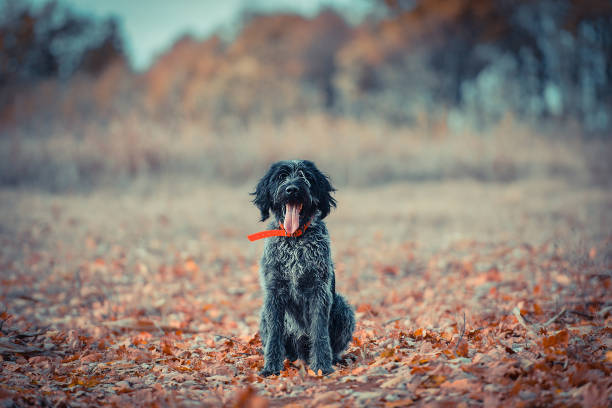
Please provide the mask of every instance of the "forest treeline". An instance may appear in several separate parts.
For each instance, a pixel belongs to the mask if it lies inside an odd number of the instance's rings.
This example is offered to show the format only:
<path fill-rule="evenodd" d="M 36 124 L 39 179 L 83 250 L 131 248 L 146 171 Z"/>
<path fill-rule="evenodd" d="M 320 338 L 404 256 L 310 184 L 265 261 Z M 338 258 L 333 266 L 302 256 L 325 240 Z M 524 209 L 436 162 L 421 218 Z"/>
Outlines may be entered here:
<path fill-rule="evenodd" d="M 162 121 L 177 120 L 204 122 L 216 129 L 264 120 L 279 123 L 292 116 L 318 112 L 403 125 L 438 116 L 455 123 L 468 121 L 478 126 L 496 122 L 509 112 L 525 121 L 577 121 L 586 131 L 604 133 L 612 128 L 612 4 L 607 0 L 426 0 L 410 1 L 392 0 L 373 2 L 372 14 L 357 24 L 349 24 L 339 12 L 327 8 L 311 19 L 293 14 L 250 14 L 232 39 L 216 36 L 201 40 L 186 35 L 160 56 L 145 73 L 131 71 L 118 25 L 114 19 L 98 20 L 77 13 L 55 2 L 36 8 L 23 2 L 4 0 L 0 20 L 0 122 L 3 129 L 25 129 L 31 132 L 59 130 L 83 121 L 105 123 L 112 118 L 127 115 Z"/>

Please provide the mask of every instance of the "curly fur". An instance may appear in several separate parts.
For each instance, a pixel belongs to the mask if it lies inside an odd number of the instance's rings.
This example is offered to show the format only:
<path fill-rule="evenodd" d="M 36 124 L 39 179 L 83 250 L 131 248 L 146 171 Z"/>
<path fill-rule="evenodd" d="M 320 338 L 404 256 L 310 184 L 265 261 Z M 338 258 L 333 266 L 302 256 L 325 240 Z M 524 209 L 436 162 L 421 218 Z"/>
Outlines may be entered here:
<path fill-rule="evenodd" d="M 260 334 L 264 348 L 264 366 L 261 372 L 264 376 L 280 373 L 285 358 L 294 361 L 299 358 L 306 362 L 316 373 L 320 369 L 325 375 L 334 372 L 332 364 L 337 362 L 351 340 L 355 325 L 354 312 L 344 298 L 335 292 L 335 273 L 331 258 L 329 234 L 323 220 L 336 205 L 336 201 L 331 195 L 334 189 L 325 175 L 319 171 L 312 162 L 304 160 L 275 162 L 257 185 L 253 202 L 260 209 L 262 222 L 268 219 L 271 211 L 276 221 L 270 227 L 277 228 L 279 222 L 283 222 L 286 203 L 302 203 L 299 221 L 300 228 L 311 220 L 310 225 L 300 237 L 274 237 L 266 240 L 260 268 L 260 277 L 264 295 L 264 303 L 261 314 Z"/>

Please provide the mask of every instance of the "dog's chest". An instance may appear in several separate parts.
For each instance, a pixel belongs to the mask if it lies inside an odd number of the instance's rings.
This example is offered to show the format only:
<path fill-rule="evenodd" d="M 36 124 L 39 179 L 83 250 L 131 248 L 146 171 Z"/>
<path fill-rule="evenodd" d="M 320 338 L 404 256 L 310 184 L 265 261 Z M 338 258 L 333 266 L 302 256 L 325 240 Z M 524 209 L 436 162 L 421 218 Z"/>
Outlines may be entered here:
<path fill-rule="evenodd" d="M 318 265 L 313 254 L 313 248 L 300 242 L 286 240 L 278 245 L 278 270 L 285 279 L 292 298 L 295 299 L 302 296 L 313 288 L 315 283 L 317 273 Z"/>
<path fill-rule="evenodd" d="M 269 272 L 275 276 L 267 276 L 266 279 L 274 279 L 277 285 L 284 286 L 285 291 L 288 291 L 292 299 L 297 300 L 310 293 L 317 285 L 324 284 L 329 272 L 329 253 L 328 246 L 316 240 L 285 238 L 274 242 L 266 248 L 265 258 L 271 267 Z"/>

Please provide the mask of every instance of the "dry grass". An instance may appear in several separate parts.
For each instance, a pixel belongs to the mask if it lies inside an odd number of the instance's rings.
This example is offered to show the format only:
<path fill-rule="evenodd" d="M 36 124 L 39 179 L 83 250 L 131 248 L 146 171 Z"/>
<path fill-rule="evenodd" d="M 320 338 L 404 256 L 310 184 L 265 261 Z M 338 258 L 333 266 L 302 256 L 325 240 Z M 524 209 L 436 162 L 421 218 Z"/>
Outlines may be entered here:
<path fill-rule="evenodd" d="M 378 187 L 344 187 L 335 194 L 340 206 L 327 219 L 334 240 L 341 251 L 353 248 L 369 248 L 373 254 L 382 247 L 399 246 L 407 241 L 419 243 L 420 251 L 434 251 L 460 241 L 469 240 L 484 242 L 538 245 L 548 241 L 565 247 L 566 252 L 586 254 L 592 242 L 600 242 L 610 236 L 612 191 L 596 186 L 576 186 L 562 179 L 519 180 L 513 183 L 482 182 L 474 180 L 454 180 L 412 183 L 408 182 L 391 183 Z M 251 203 L 249 193 L 255 187 L 248 182 L 232 186 L 199 182 L 192 179 L 166 179 L 153 185 L 149 180 L 134 183 L 129 190 L 99 189 L 88 194 L 55 194 L 34 190 L 0 189 L 0 223 L 6 236 L 18 237 L 21 229 L 38 226 L 42 240 L 51 244 L 56 241 L 68 247 L 82 248 L 95 230 L 93 238 L 111 242 L 131 242 L 137 245 L 142 240 L 156 239 L 159 245 L 177 249 L 206 251 L 205 243 L 212 239 L 250 253 L 256 245 L 247 243 L 245 236 L 265 227 L 258 221 L 259 213 Z M 54 231 L 47 237 L 45 225 Z"/>
<path fill-rule="evenodd" d="M 5 185 L 35 186 L 54 191 L 90 189 L 100 185 L 125 185 L 138 178 L 187 176 L 201 179 L 234 184 L 253 180 L 274 160 L 298 157 L 312 159 L 331 174 L 338 186 L 368 186 L 391 181 L 425 181 L 449 179 L 472 179 L 484 181 L 510 181 L 529 178 L 559 178 L 583 183 L 592 181 L 607 182 L 609 171 L 604 154 L 595 161 L 583 153 L 587 150 L 598 153 L 602 151 L 575 137 L 543 136 L 509 118 L 489 130 L 480 133 L 471 131 L 451 132 L 442 123 L 400 128 L 378 123 L 365 123 L 343 118 L 315 115 L 295 118 L 279 125 L 263 123 L 245 129 L 221 132 L 208 130 L 205 125 L 192 122 L 179 122 L 165 125 L 135 117 L 124 117 L 106 125 L 91 123 L 74 131 L 35 136 L 16 133 L 0 141 L 0 182 Z"/>

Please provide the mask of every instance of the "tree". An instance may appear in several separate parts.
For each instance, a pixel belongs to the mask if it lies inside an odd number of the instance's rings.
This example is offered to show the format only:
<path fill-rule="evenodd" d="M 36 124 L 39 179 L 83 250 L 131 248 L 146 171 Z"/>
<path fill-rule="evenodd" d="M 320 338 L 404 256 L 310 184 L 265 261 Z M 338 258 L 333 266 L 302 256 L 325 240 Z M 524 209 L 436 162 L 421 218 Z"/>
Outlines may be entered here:
<path fill-rule="evenodd" d="M 115 60 L 124 58 L 123 43 L 118 31 L 117 22 L 111 18 L 101 21 L 77 14 L 56 2 L 51 2 L 37 9 L 26 3 L 13 0 L 4 0 L 0 5 L 0 70 L 0 88 L 19 83 L 30 82 L 45 78 L 55 78 L 66 79 L 78 72 L 97 74 Z"/>

